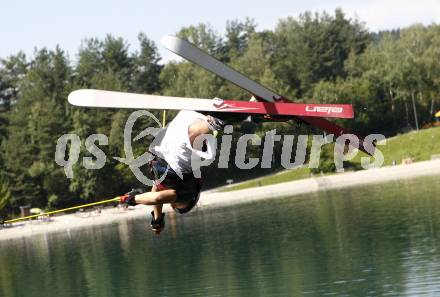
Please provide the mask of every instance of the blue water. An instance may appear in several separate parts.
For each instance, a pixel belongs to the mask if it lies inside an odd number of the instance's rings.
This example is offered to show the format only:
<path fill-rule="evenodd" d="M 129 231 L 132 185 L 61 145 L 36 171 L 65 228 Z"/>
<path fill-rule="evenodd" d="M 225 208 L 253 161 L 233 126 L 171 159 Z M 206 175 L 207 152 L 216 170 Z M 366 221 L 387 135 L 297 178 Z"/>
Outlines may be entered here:
<path fill-rule="evenodd" d="M 187 215 L 168 216 L 165 231 L 157 237 L 148 229 L 146 219 L 130 220 L 112 225 L 37 236 L 0 243 L 0 296 L 241 296 L 440 296 L 440 176 L 405 181 L 263 201 L 216 209 L 197 210 Z"/>

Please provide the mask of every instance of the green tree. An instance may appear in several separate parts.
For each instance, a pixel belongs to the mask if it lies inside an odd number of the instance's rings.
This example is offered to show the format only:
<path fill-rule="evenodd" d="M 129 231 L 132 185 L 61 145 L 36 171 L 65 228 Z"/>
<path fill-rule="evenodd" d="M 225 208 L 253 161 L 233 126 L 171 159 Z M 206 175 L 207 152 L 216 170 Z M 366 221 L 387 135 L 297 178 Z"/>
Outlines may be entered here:
<path fill-rule="evenodd" d="M 246 18 L 243 22 L 236 20 L 232 21 L 228 21 L 226 25 L 226 39 L 224 49 L 225 47 L 224 53 L 230 58 L 232 58 L 243 55 L 253 34 L 255 34 L 256 30 L 256 23 L 251 18 Z"/>
<path fill-rule="evenodd" d="M 2 143 L 7 139 L 7 134 L 9 122 L 8 117 L 11 107 L 17 102 L 21 88 L 21 80 L 27 71 L 28 63 L 25 56 L 21 51 L 17 55 L 13 55 L 5 59 L 0 59 L 0 168 L 4 168 L 3 161 L 3 147 Z"/>
<path fill-rule="evenodd" d="M 19 95 L 20 90 L 20 86 L 21 80 L 26 73 L 28 66 L 28 62 L 24 53 L 20 52 L 18 54 L 10 56 L 6 59 L 0 59 L 0 113 L 3 111 L 8 111 L 11 107 L 17 100 Z"/>
<path fill-rule="evenodd" d="M 6 182 L 4 178 L 0 178 L 0 215 L 5 216 L 8 214 L 8 205 L 11 199 L 11 194 L 9 190 L 9 186 L 7 182 Z"/>
<path fill-rule="evenodd" d="M 148 38 L 144 33 L 139 33 L 138 38 L 140 45 L 140 49 L 139 53 L 135 53 L 132 58 L 133 64 L 131 75 L 131 90 L 141 93 L 154 93 L 160 91 L 160 82 L 159 77 L 162 67 L 159 63 L 160 57 L 157 51 L 157 48 L 153 41 Z"/>
<path fill-rule="evenodd" d="M 320 80 L 334 80 L 338 77 L 345 77 L 344 64 L 350 53 L 360 54 L 371 40 L 363 24 L 356 20 L 347 19 L 342 11 L 337 9 L 333 17 L 325 12 L 321 14 L 317 13 L 313 15 L 309 12 L 300 15 L 298 19 L 289 17 L 280 21 L 275 30 L 276 40 L 275 46 L 276 62 L 275 71 L 278 78 L 291 88 L 290 93 L 300 97 L 308 95 L 314 83 Z"/>
<path fill-rule="evenodd" d="M 43 207 L 47 205 L 49 197 L 59 197 L 66 200 L 69 195 L 68 190 L 68 182 L 64 179 L 62 170 L 54 161 L 56 139 L 69 130 L 70 122 L 68 117 L 66 98 L 70 88 L 70 70 L 65 53 L 58 48 L 54 52 L 43 49 L 35 53 L 35 57 L 26 75 L 22 78 L 20 96 L 10 113 L 10 123 L 8 127 L 8 139 L 5 145 L 5 167 L 10 180 L 15 182 L 9 186 L 12 194 L 11 207 L 31 203 L 36 206 Z"/>
<path fill-rule="evenodd" d="M 201 23 L 197 25 L 185 27 L 180 30 L 177 35 L 181 38 L 187 40 L 205 51 L 210 54 L 217 54 L 221 51 L 222 45 L 222 40 L 220 36 L 213 30 L 211 26 L 206 24 Z"/>

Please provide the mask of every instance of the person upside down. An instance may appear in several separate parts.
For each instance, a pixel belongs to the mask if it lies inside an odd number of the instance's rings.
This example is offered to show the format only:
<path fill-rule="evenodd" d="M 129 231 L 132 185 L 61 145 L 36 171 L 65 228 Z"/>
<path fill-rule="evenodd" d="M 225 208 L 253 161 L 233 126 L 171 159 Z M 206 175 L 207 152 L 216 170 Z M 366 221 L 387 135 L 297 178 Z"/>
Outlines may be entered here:
<path fill-rule="evenodd" d="M 160 233 L 165 225 L 165 215 L 162 211 L 163 204 L 170 204 L 175 211 L 182 214 L 189 212 L 198 202 L 202 185 L 200 174 L 194 174 L 193 163 L 195 158 L 210 160 L 215 159 L 215 144 L 209 141 L 199 141 L 201 136 L 205 136 L 212 132 L 221 130 L 225 124 L 225 120 L 212 115 L 206 115 L 193 111 L 180 111 L 167 127 L 162 135 L 157 135 L 154 141 L 155 145 L 149 147 L 155 158 L 149 163 L 152 170 L 154 183 L 151 191 L 143 193 L 139 190 L 134 190 L 121 197 L 121 203 L 128 205 L 142 204 L 147 205 L 153 205 L 151 227 L 154 232 Z M 233 118 L 234 121 L 239 121 L 243 118 Z"/>

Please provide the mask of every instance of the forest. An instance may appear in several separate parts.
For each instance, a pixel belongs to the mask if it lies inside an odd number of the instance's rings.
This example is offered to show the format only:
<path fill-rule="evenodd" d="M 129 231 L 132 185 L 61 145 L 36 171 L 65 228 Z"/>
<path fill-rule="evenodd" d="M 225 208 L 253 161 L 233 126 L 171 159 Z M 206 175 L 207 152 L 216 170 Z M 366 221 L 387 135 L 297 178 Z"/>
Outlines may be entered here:
<path fill-rule="evenodd" d="M 63 170 L 54 160 L 57 139 L 63 134 L 76 133 L 82 141 L 81 156 L 91 156 L 83 143 L 90 134 L 101 133 L 109 137 L 108 145 L 99 147 L 109 156 L 124 157 L 123 131 L 126 120 L 132 111 L 73 107 L 67 103 L 67 96 L 72 90 L 88 88 L 185 97 L 249 100 L 250 94 L 197 66 L 184 61 L 161 62 L 157 43 L 150 39 L 147 33 L 139 33 L 135 51 L 123 37 L 108 35 L 103 39 L 90 37 L 83 40 L 74 56 L 69 56 L 61 47 L 36 49 L 30 57 L 21 52 L 0 59 L 0 216 L 10 216 L 16 214 L 22 204 L 47 209 L 54 209 L 121 195 L 139 184 L 128 166 L 109 157 L 101 170 L 86 170 L 79 161 L 73 168 L 74 177 L 68 180 Z M 337 120 L 339 124 L 359 134 L 381 133 L 388 137 L 412 130 L 421 129 L 435 122 L 434 113 L 440 109 L 440 25 L 414 25 L 389 31 L 370 32 L 361 20 L 349 18 L 339 9 L 331 13 L 305 12 L 296 18 L 288 17 L 280 20 L 273 30 L 257 31 L 257 23 L 251 19 L 228 21 L 222 35 L 206 23 L 182 28 L 176 35 L 188 40 L 212 55 L 255 80 L 296 102 L 339 103 L 353 104 L 356 116 L 354 120 Z M 267 170 L 256 169 L 245 172 L 231 166 L 227 169 L 217 169 L 214 164 L 206 170 L 204 178 L 206 187 L 224 185 L 228 179 L 238 180 L 280 169 L 275 159 L 274 168 Z M 278 134 L 310 134 L 318 131 L 293 121 L 285 122 L 241 125 L 234 130 L 234 138 L 245 132 L 252 131 L 263 136 L 266 130 L 276 129 Z M 148 150 L 148 139 L 134 144 L 134 151 L 139 155 Z M 145 120 L 134 127 L 140 131 L 150 124 Z M 258 147 L 248 153 L 259 155 Z M 172 119 L 173 113 L 167 113 L 167 121 Z M 157 117 L 161 120 L 162 112 L 156 112 Z"/>

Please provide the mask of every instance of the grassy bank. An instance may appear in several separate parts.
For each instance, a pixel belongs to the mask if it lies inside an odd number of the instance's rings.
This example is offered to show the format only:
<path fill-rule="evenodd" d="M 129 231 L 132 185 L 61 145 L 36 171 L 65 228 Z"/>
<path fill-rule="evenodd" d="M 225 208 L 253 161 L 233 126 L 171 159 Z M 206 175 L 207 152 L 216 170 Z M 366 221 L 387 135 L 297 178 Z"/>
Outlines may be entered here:
<path fill-rule="evenodd" d="M 392 165 L 394 160 L 397 164 L 401 164 L 403 159 L 410 159 L 414 162 L 430 160 L 433 155 L 440 155 L 440 127 L 436 127 L 407 133 L 388 139 L 385 145 L 377 146 L 384 156 L 384 162 L 383 166 L 387 166 Z M 243 182 L 238 184 L 226 187 L 221 191 L 230 191 L 279 183 L 307 178 L 311 176 L 311 171 L 306 166 L 292 170 L 288 170 L 272 175 Z M 354 167 L 360 167 L 360 158 L 367 156 L 360 152 L 351 162 L 358 165 Z"/>
<path fill-rule="evenodd" d="M 398 165 L 401 163 L 403 159 L 410 158 L 415 162 L 420 161 L 430 160 L 432 155 L 440 154 L 440 127 L 433 128 L 410 132 L 402 135 L 397 136 L 387 140 L 387 144 L 382 146 L 377 146 L 382 152 L 384 156 L 384 166 L 392 165 L 394 159 Z M 360 163 L 360 154 L 353 161 Z"/>

